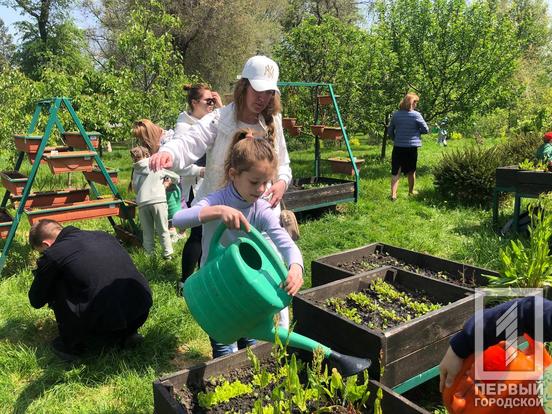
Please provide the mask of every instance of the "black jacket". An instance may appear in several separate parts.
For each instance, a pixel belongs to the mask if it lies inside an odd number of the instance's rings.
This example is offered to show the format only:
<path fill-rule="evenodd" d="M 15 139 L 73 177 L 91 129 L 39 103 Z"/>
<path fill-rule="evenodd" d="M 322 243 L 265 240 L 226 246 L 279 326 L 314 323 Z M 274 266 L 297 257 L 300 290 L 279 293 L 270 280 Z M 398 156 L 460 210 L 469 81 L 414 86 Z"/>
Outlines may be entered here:
<path fill-rule="evenodd" d="M 102 231 L 84 231 L 69 225 L 60 232 L 54 244 L 43 253 L 37 262 L 35 277 L 29 292 L 29 300 L 33 307 L 40 308 L 48 303 L 54 310 L 63 308 L 69 311 L 83 323 L 87 330 L 101 332 L 125 329 L 128 323 L 147 313 L 152 305 L 152 295 L 147 281 L 136 268 L 127 252 L 114 237 Z"/>

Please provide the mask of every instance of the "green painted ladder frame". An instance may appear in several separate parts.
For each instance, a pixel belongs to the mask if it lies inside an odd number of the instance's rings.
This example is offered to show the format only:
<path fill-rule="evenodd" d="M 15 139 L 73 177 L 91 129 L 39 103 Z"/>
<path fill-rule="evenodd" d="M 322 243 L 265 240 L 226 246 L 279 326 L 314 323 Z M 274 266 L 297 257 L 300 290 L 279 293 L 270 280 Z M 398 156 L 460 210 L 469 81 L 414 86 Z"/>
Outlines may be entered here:
<path fill-rule="evenodd" d="M 14 217 L 0 257 L 0 275 L 6 262 L 8 253 L 23 214 L 26 201 L 30 193 L 45 149 L 55 125 L 61 134 L 65 132 L 58 114 L 63 105 L 67 109 L 78 130 L 83 137 L 89 150 L 94 152 L 94 159 L 105 179 L 108 186 L 114 197 L 123 201 L 121 207 L 126 211 L 127 208 L 117 188 L 112 181 L 99 155 L 93 146 L 88 135 L 70 102 L 70 98 L 64 97 L 57 97 L 37 101 L 31 122 L 25 134 L 30 135 L 35 131 L 42 111 L 48 110 L 49 114 L 44 133 L 28 178 L 20 201 Z M 26 153 L 19 152 L 14 170 L 19 171 Z M 87 180 L 94 198 L 98 198 L 99 194 L 93 181 Z M 10 192 L 6 189 L 0 207 L 6 207 L 9 200 Z M 136 233 L 138 228 L 132 219 L 127 219 Z M 113 227 L 115 223 L 112 218 L 107 217 Z"/>
<path fill-rule="evenodd" d="M 344 125 L 334 91 L 332 83 L 302 82 L 278 82 L 278 87 L 309 87 L 316 88 L 317 93 L 319 88 L 327 88 L 332 100 L 333 105 L 344 140 L 350 161 L 354 172 L 355 180 L 354 202 L 358 202 L 359 190 L 359 172 L 355 162 L 353 162 L 353 154 L 350 145 L 346 129 Z M 314 176 L 319 179 L 320 175 L 320 138 L 315 135 L 315 149 L 314 172 Z M 319 115 L 319 104 L 317 100 L 317 102 L 314 122 L 317 124 Z"/>

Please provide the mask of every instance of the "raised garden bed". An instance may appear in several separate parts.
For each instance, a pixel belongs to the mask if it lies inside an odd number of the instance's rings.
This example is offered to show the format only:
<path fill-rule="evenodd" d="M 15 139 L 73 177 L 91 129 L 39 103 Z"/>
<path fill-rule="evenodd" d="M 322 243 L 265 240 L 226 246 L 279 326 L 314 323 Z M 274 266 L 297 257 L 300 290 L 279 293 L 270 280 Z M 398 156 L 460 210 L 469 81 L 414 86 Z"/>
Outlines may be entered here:
<path fill-rule="evenodd" d="M 73 203 L 56 207 L 48 208 L 34 208 L 24 209 L 31 225 L 43 219 L 51 219 L 60 222 L 74 221 L 88 219 L 113 216 L 118 216 L 120 212 L 120 207 L 123 202 L 122 200 L 110 198 L 99 198 L 99 199 Z"/>
<path fill-rule="evenodd" d="M 9 233 L 13 220 L 11 216 L 5 208 L 0 208 L 0 239 L 6 239 Z"/>
<path fill-rule="evenodd" d="M 18 171 L 2 171 L 0 174 L 0 181 L 3 187 L 8 190 L 11 194 L 18 195 L 22 194 L 26 184 L 28 180 L 28 177 Z"/>
<path fill-rule="evenodd" d="M 498 167 L 495 172 L 495 182 L 497 187 L 514 191 L 520 194 L 529 196 L 534 195 L 539 195 L 540 193 L 552 191 L 552 172 L 541 171 L 522 170 L 517 166 Z"/>
<path fill-rule="evenodd" d="M 56 174 L 68 172 L 89 171 L 93 171 L 93 163 L 96 152 L 92 151 L 71 151 L 67 152 L 63 152 L 59 153 L 51 152 L 43 157 L 47 162 L 53 174 Z"/>
<path fill-rule="evenodd" d="M 354 201 L 355 193 L 355 185 L 354 181 L 336 179 L 332 178 L 318 177 L 304 178 L 294 179 L 284 195 L 284 201 L 286 208 L 295 211 L 301 211 L 333 205 L 340 203 Z"/>
<path fill-rule="evenodd" d="M 101 171 L 98 167 L 94 167 L 92 171 L 83 173 L 87 180 L 95 182 L 99 184 L 107 185 L 107 181 Z M 118 184 L 118 170 L 112 169 L 107 168 L 108 175 L 109 175 L 113 184 Z"/>
<path fill-rule="evenodd" d="M 251 348 L 252 352 L 260 363 L 257 369 L 252 368 L 252 363 L 246 351 L 240 351 L 234 354 L 213 360 L 189 369 L 177 372 L 163 377 L 154 382 L 153 386 L 154 396 L 154 413 L 159 414 L 170 414 L 200 413 L 251 412 L 254 407 L 255 401 L 261 399 L 270 387 L 275 388 L 271 383 L 261 390 L 257 387 L 254 392 L 258 392 L 256 397 L 250 392 L 243 396 L 236 397 L 208 411 L 195 405 L 198 393 L 205 389 L 212 390 L 218 383 L 220 388 L 224 380 L 232 382 L 239 378 L 241 382 L 247 384 L 250 377 L 260 370 L 261 374 L 257 374 L 258 379 L 262 374 L 263 370 L 269 371 L 271 366 L 275 366 L 274 358 L 271 357 L 272 345 L 267 343 L 262 343 Z M 375 404 L 379 404 L 383 413 L 399 413 L 403 414 L 420 413 L 429 413 L 377 382 L 371 380 L 368 385 L 368 390 L 370 394 L 367 399 L 366 408 L 355 411 L 334 405 L 325 412 L 340 413 L 373 413 Z M 297 409 L 299 398 L 288 398 L 283 404 L 293 402 L 294 408 L 293 413 L 308 412 L 313 412 L 318 402 L 322 408 L 324 399 L 311 394 L 307 399 L 305 412 Z M 304 383 L 304 376 L 287 375 L 294 379 L 292 383 L 298 390 L 299 382 Z M 274 402 L 274 397 L 270 396 L 262 401 L 265 407 Z M 381 389 L 382 398 L 377 402 L 378 389 Z M 230 387 L 227 383 L 226 388 L 238 389 L 236 384 Z"/>
<path fill-rule="evenodd" d="M 38 135 L 15 135 L 13 136 L 16 149 L 19 151 L 27 153 L 36 153 L 39 147 L 42 140 L 42 136 Z"/>
<path fill-rule="evenodd" d="M 30 193 L 25 203 L 25 208 L 50 207 L 55 207 L 73 203 L 86 201 L 89 200 L 89 189 L 68 189 L 66 190 Z M 10 198 L 13 203 L 17 207 L 22 197 L 21 195 L 12 195 Z"/>
<path fill-rule="evenodd" d="M 295 331 L 327 345 L 338 352 L 371 359 L 370 376 L 377 379 L 380 375 L 380 367 L 384 368 L 383 376 L 380 380 L 388 386 L 395 386 L 414 376 L 438 365 L 447 348 L 451 336 L 461 329 L 465 321 L 473 314 L 474 304 L 474 296 L 472 290 L 403 270 L 389 267 L 385 267 L 303 291 L 295 298 L 293 307 L 296 324 Z M 375 279 L 381 279 L 402 290 L 418 296 L 423 295 L 434 304 L 440 304 L 440 308 L 405 322 L 398 321 L 394 326 L 390 324 L 378 329 L 374 315 L 372 329 L 365 324 L 359 324 L 327 308 L 327 300 L 333 298 L 344 298 L 352 293 L 357 293 L 368 288 Z M 384 310 L 389 310 L 391 303 L 401 301 L 387 294 L 390 301 Z M 409 306 L 405 304 L 401 308 Z"/>
<path fill-rule="evenodd" d="M 74 148 L 87 150 L 89 149 L 87 145 L 83 136 L 77 130 L 72 132 L 65 132 L 62 134 L 64 142 L 66 143 L 66 145 Z M 94 131 L 86 132 L 94 149 L 99 147 L 99 140 L 101 133 Z"/>
<path fill-rule="evenodd" d="M 315 287 L 383 266 L 392 266 L 466 287 L 487 286 L 488 280 L 482 275 L 498 275 L 497 272 L 426 254 L 382 243 L 373 243 L 365 246 L 322 257 L 312 262 L 312 286 Z"/>
<path fill-rule="evenodd" d="M 329 162 L 331 170 L 334 172 L 343 174 L 354 175 L 354 171 L 351 160 L 349 158 L 335 157 L 327 160 Z M 363 159 L 355 159 L 355 163 L 358 170 L 360 170 L 361 166 L 364 164 L 365 160 Z"/>

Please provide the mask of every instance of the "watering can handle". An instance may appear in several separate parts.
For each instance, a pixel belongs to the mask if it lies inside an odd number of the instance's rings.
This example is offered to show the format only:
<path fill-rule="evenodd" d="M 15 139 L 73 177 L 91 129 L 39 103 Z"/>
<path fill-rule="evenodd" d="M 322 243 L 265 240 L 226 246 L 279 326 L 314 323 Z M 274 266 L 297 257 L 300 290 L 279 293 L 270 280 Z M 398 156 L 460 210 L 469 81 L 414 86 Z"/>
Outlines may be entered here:
<path fill-rule="evenodd" d="M 241 225 L 241 230 L 244 231 L 247 237 L 256 243 L 257 247 L 262 251 L 278 272 L 283 278 L 280 282 L 284 282 L 287 275 L 288 271 L 282 260 L 271 245 L 267 241 L 258 230 L 256 230 L 250 223 L 250 231 L 246 233 L 243 223 Z M 208 261 L 212 258 L 217 256 L 223 252 L 224 248 L 220 243 L 220 239 L 227 228 L 225 224 L 221 223 L 214 232 L 210 245 L 207 261 Z"/>

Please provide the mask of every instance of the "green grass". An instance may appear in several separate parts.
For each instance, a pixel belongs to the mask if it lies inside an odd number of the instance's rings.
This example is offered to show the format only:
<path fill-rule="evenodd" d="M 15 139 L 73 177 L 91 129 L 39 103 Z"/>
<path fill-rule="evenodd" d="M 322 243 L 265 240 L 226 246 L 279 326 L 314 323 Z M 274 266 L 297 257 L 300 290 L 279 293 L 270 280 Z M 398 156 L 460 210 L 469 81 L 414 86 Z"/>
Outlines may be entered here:
<path fill-rule="evenodd" d="M 191 317 L 182 299 L 176 296 L 175 286 L 180 270 L 180 257 L 165 263 L 158 253 L 150 258 L 138 249 L 130 251 L 133 260 L 149 281 L 154 295 L 154 306 L 141 332 L 146 341 L 135 350 L 120 352 L 111 351 L 72 365 L 61 363 L 49 350 L 49 342 L 57 334 L 53 313 L 48 309 L 33 310 L 28 303 L 27 293 L 33 277 L 31 272 L 36 256 L 26 245 L 27 223 L 23 219 L 0 282 L 0 412 L 65 413 L 150 413 L 153 409 L 152 381 L 161 376 L 209 358 L 210 349 L 207 338 Z M 393 203 L 388 200 L 390 191 L 390 147 L 385 161 L 379 161 L 380 148 L 376 145 L 368 145 L 363 138 L 361 147 L 354 148 L 355 156 L 366 160 L 361 172 L 360 197 L 359 202 L 339 206 L 336 212 L 324 214 L 320 218 L 301 223 L 301 238 L 298 243 L 303 253 L 306 266 L 305 287 L 310 286 L 310 261 L 320 256 L 378 241 L 490 268 L 497 268 L 499 248 L 508 242 L 491 230 L 491 211 L 451 205 L 437 196 L 433 188 L 431 169 L 444 151 L 470 144 L 469 140 L 449 141 L 449 148 L 438 147 L 431 136 L 420 151 L 417 188 L 421 194 L 413 198 L 407 197 L 407 179 L 401 180 L 398 200 Z M 130 170 L 130 160 L 127 147 L 118 147 L 114 153 L 105 154 L 106 165 L 121 170 L 119 187 L 126 196 Z M 293 151 L 291 157 L 295 177 L 312 175 L 312 151 Z M 51 178 L 46 166 L 41 166 L 41 189 L 67 186 L 67 176 Z M 105 219 L 76 223 L 81 228 L 111 230 Z M 344 153 L 338 148 L 323 148 L 323 158 Z M 179 253 L 185 241 L 179 241 L 175 249 Z M 72 182 L 82 183 L 80 176 Z"/>

